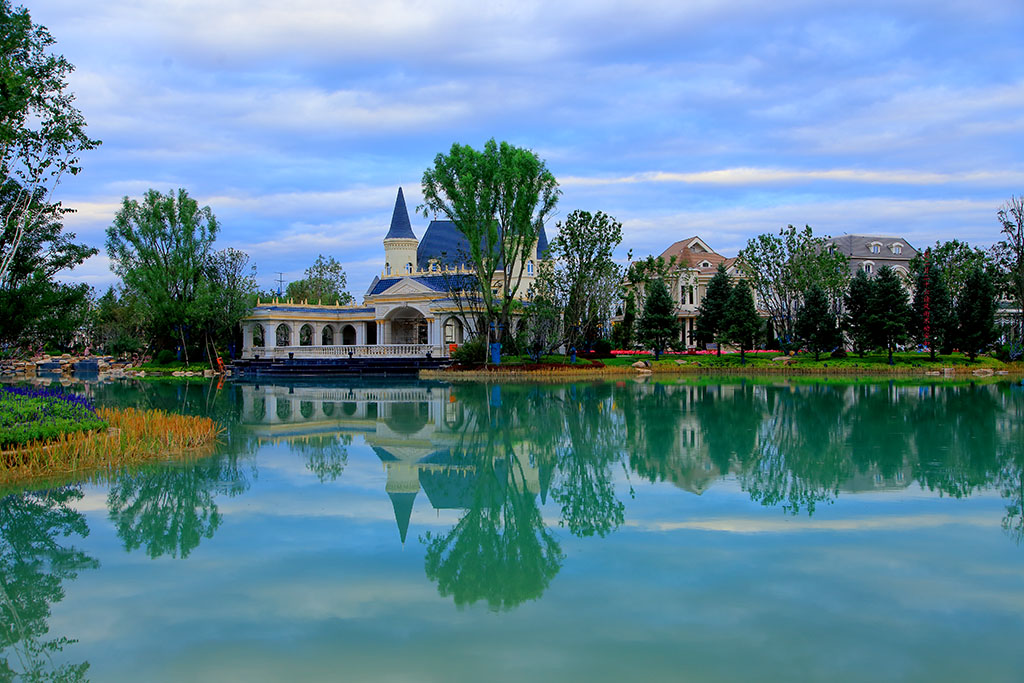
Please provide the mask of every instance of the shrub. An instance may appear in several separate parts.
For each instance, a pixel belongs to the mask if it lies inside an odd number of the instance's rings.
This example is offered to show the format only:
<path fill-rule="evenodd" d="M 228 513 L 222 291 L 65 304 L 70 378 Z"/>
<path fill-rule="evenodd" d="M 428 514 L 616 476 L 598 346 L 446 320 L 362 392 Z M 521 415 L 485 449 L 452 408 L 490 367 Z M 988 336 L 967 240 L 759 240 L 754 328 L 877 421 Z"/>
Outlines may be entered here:
<path fill-rule="evenodd" d="M 456 362 L 464 364 L 482 364 L 485 360 L 487 351 L 485 340 L 478 338 L 469 341 L 459 346 L 452 355 L 452 359 Z"/>
<path fill-rule="evenodd" d="M 848 356 L 847 352 L 841 346 L 832 352 L 830 356 L 834 359 L 842 359 Z"/>
<path fill-rule="evenodd" d="M 603 338 L 594 342 L 593 349 L 595 357 L 600 358 L 609 358 L 613 355 L 611 353 L 613 346 L 611 340 Z"/>
<path fill-rule="evenodd" d="M 155 362 L 159 365 L 167 365 L 177 360 L 177 356 L 175 352 L 169 349 L 165 349 L 158 352 L 155 358 Z"/>

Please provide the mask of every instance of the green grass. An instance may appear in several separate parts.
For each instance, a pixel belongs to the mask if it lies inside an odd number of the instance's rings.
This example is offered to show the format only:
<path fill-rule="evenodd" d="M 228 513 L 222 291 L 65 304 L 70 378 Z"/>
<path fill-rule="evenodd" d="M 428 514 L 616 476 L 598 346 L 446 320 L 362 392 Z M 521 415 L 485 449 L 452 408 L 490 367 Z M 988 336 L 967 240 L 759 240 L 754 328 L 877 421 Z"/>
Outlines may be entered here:
<path fill-rule="evenodd" d="M 0 447 L 25 444 L 35 441 L 52 440 L 69 433 L 103 428 L 107 426 L 87 400 L 82 397 L 39 389 L 1 387 L 0 392 Z"/>
<path fill-rule="evenodd" d="M 208 362 L 196 362 L 186 363 L 183 361 L 173 361 L 163 365 L 151 361 L 134 367 L 134 369 L 141 370 L 148 372 L 164 372 L 185 371 L 202 372 L 211 368 Z"/>
<path fill-rule="evenodd" d="M 637 360 L 650 360 L 653 366 L 659 368 L 679 367 L 678 361 L 683 361 L 688 366 L 706 368 L 766 369 L 783 367 L 800 370 L 885 370 L 890 368 L 903 369 L 940 370 L 944 367 L 1004 369 L 1010 369 L 1008 365 L 992 357 L 979 356 L 972 364 L 964 354 L 938 355 L 936 361 L 931 361 L 928 355 L 912 352 L 894 353 L 894 365 L 889 367 L 887 353 L 871 353 L 862 358 L 854 354 L 842 359 L 834 359 L 825 354 L 816 362 L 812 353 L 801 353 L 789 358 L 789 365 L 772 359 L 782 355 L 774 353 L 746 354 L 746 365 L 741 365 L 739 353 L 724 353 L 720 356 L 709 354 L 664 356 L 655 363 L 651 354 L 628 356 L 622 356 L 602 361 L 608 366 L 615 367 L 628 366 Z"/>

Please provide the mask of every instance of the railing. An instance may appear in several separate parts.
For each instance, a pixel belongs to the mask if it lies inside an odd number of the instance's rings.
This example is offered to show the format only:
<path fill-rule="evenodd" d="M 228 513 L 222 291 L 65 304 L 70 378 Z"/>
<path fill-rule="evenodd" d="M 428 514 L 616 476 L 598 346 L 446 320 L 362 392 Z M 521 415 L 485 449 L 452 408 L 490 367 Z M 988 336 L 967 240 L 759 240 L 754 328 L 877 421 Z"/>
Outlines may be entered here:
<path fill-rule="evenodd" d="M 292 357 L 297 358 L 379 358 L 384 357 L 403 358 L 425 357 L 428 352 L 434 357 L 442 357 L 447 355 L 447 348 L 426 344 L 387 344 L 379 345 L 282 346 L 270 347 L 247 347 L 243 349 L 243 358 L 253 358 L 257 355 L 261 358 L 271 359 Z"/>

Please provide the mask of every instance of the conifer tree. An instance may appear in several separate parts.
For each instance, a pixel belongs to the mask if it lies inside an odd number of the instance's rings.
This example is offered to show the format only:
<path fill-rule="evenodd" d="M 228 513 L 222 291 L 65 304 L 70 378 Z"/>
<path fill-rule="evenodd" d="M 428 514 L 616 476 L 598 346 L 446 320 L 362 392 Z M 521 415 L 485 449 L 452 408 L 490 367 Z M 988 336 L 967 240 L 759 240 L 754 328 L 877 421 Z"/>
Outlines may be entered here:
<path fill-rule="evenodd" d="M 853 350 L 862 357 L 872 346 L 873 341 L 870 314 L 870 302 L 873 290 L 873 282 L 864 270 L 860 268 L 851 281 L 844 300 L 846 312 L 845 327 L 848 333 Z"/>
<path fill-rule="evenodd" d="M 679 324 L 674 313 L 674 303 L 664 282 L 659 279 L 651 279 L 647 284 L 647 295 L 645 300 L 644 309 L 638 323 L 638 336 L 641 342 L 653 349 L 655 356 L 655 360 L 659 360 L 661 351 L 678 335 Z"/>
<path fill-rule="evenodd" d="M 975 266 L 968 272 L 957 308 L 959 323 L 959 333 L 958 338 L 960 349 L 966 353 L 972 362 L 976 359 L 978 352 L 987 348 L 995 341 L 998 335 L 995 323 L 996 293 L 993 277 L 989 271 L 979 266 Z"/>
<path fill-rule="evenodd" d="M 721 355 L 721 344 L 725 327 L 724 323 L 726 310 L 733 287 L 724 265 L 720 263 L 715 274 L 708 284 L 705 295 L 699 307 L 696 322 L 696 337 L 700 342 L 705 344 L 713 340 L 717 345 L 717 355 Z"/>
<path fill-rule="evenodd" d="M 740 280 L 733 288 L 727 303 L 725 318 L 725 329 L 724 336 L 727 341 L 739 346 L 740 350 L 741 364 L 745 364 L 745 349 L 753 347 L 755 339 L 762 327 L 762 322 L 757 312 L 749 285 L 744 280 Z"/>
<path fill-rule="evenodd" d="M 928 346 L 931 360 L 936 360 L 936 351 L 940 349 L 943 354 L 950 353 L 955 342 L 957 329 L 955 315 L 947 284 L 946 274 L 939 264 L 927 262 L 919 269 L 915 278 L 915 290 L 912 306 L 912 333 L 917 342 Z"/>
<path fill-rule="evenodd" d="M 842 341 L 836 318 L 826 294 L 820 286 L 815 284 L 811 286 L 805 295 L 804 300 L 798 311 L 794 329 L 799 341 L 814 353 L 815 361 L 819 360 L 821 351 L 830 350 L 836 347 Z"/>
<path fill-rule="evenodd" d="M 912 314 L 907 299 L 907 295 L 899 276 L 891 267 L 883 266 L 875 276 L 869 301 L 868 319 L 872 337 L 876 346 L 884 346 L 888 353 L 888 364 L 893 365 L 893 351 L 896 345 L 907 341 L 909 323 Z"/>

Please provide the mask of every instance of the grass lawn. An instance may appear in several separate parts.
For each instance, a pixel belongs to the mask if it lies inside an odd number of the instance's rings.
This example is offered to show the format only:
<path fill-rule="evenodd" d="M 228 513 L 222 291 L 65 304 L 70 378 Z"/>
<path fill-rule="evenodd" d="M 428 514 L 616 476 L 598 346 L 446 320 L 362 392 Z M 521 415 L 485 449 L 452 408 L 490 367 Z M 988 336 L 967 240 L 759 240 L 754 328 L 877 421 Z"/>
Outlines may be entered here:
<path fill-rule="evenodd" d="M 105 428 L 108 424 L 99 417 L 90 402 L 82 397 L 38 388 L 0 387 L 0 447 L 26 444 L 35 441 L 55 439 L 63 434 Z"/>
<path fill-rule="evenodd" d="M 196 362 L 186 363 L 183 361 L 174 361 L 162 365 L 152 361 L 134 367 L 134 369 L 143 370 L 147 372 L 164 372 L 185 371 L 202 372 L 211 368 L 208 362 Z"/>
<path fill-rule="evenodd" d="M 665 368 L 678 367 L 678 361 L 703 368 L 741 368 L 749 369 L 786 367 L 806 370 L 853 369 L 886 370 L 889 366 L 887 353 L 869 353 L 862 358 L 853 353 L 842 359 L 832 359 L 825 353 L 815 362 L 813 354 L 799 353 L 789 359 L 790 363 L 787 367 L 782 362 L 771 360 L 782 355 L 777 352 L 746 353 L 746 366 L 741 365 L 739 353 L 724 353 L 720 356 L 709 354 L 697 354 L 663 355 L 659 361 L 653 362 L 653 354 L 622 356 L 603 360 L 605 365 L 613 367 L 629 366 L 638 360 L 649 360 L 657 367 Z M 928 355 L 914 352 L 894 353 L 893 360 L 895 369 L 909 369 L 914 368 L 939 370 L 945 367 L 1004 369 L 1010 367 L 996 359 L 980 355 L 972 364 L 964 354 L 938 355 L 936 361 L 931 361 Z"/>

